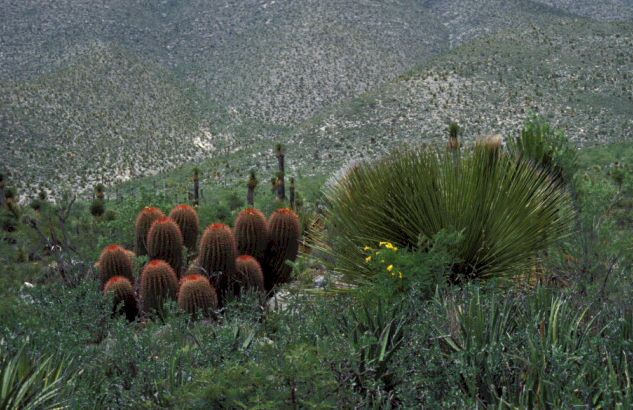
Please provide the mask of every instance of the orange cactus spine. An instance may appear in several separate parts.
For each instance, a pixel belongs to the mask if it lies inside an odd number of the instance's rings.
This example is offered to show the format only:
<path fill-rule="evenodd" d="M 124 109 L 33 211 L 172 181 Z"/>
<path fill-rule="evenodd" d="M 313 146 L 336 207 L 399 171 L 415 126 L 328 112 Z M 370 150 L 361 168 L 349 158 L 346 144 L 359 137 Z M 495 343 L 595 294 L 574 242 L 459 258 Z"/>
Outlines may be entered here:
<path fill-rule="evenodd" d="M 165 261 L 155 259 L 149 262 L 142 271 L 141 278 L 140 294 L 143 307 L 143 312 L 147 314 L 157 313 L 162 318 L 164 315 L 164 303 L 169 300 L 175 300 L 178 288 L 178 282 L 176 274 L 171 266 Z"/>
<path fill-rule="evenodd" d="M 180 229 L 174 220 L 169 217 L 161 217 L 153 223 L 148 233 L 147 240 L 147 251 L 150 259 L 158 259 L 163 260 L 169 264 L 174 270 L 177 276 L 179 275 L 183 264 L 183 238 Z"/>
<path fill-rule="evenodd" d="M 100 281 L 102 286 L 111 278 L 117 276 L 121 276 L 127 278 L 130 282 L 134 282 L 133 267 L 133 262 L 128 251 L 118 245 L 114 244 L 105 247 L 102 252 L 97 263 L 98 265 Z"/>
<path fill-rule="evenodd" d="M 235 221 L 234 233 L 238 250 L 238 254 L 243 255 L 250 255 L 261 261 L 264 256 L 269 240 L 269 234 L 268 223 L 263 213 L 255 208 L 246 208 L 240 212 Z"/>
<path fill-rule="evenodd" d="M 209 317 L 217 307 L 218 303 L 216 292 L 206 277 L 198 274 L 190 274 L 182 278 L 178 295 L 178 304 L 181 309 L 189 314 L 194 318 L 201 314 L 204 317 Z"/>
<path fill-rule="evenodd" d="M 197 239 L 199 230 L 199 218 L 195 209 L 189 205 L 183 204 L 177 206 L 171 211 L 169 216 L 173 219 L 180 229 L 183 239 L 184 246 L 191 252 L 195 251 L 197 243 Z"/>
<path fill-rule="evenodd" d="M 237 250 L 234 236 L 232 230 L 225 224 L 216 223 L 207 227 L 200 242 L 198 257 L 198 263 L 210 277 L 221 301 L 228 285 L 228 279 L 234 275 L 235 271 L 235 261 Z"/>
<path fill-rule="evenodd" d="M 121 276 L 114 276 L 107 281 L 103 291 L 105 295 L 112 297 L 113 309 L 113 316 L 117 314 L 124 314 L 129 321 L 134 321 L 138 313 L 138 306 L 134 291 L 132 284 L 128 278 Z"/>
<path fill-rule="evenodd" d="M 265 281 L 267 290 L 270 290 L 275 284 L 288 282 L 290 278 L 291 268 L 285 261 L 295 261 L 298 254 L 301 231 L 301 225 L 297 214 L 290 209 L 286 208 L 275 210 L 269 219 L 269 224 L 270 244 L 266 260 Z"/>
<path fill-rule="evenodd" d="M 164 216 L 163 212 L 159 209 L 154 207 L 146 207 L 138 214 L 135 224 L 135 251 L 138 256 L 147 255 L 147 236 L 153 222 Z"/>

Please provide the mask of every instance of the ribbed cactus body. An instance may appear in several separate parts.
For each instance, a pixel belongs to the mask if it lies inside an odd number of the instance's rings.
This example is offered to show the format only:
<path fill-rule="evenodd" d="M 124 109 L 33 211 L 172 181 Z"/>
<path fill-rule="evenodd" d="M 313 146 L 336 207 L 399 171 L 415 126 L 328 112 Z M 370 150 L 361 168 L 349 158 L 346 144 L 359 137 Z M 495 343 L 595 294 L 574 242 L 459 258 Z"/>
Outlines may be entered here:
<path fill-rule="evenodd" d="M 178 295 L 178 304 L 181 309 L 195 317 L 200 314 L 206 317 L 210 316 L 217 307 L 218 302 L 216 292 L 210 283 L 207 277 L 197 274 L 191 274 L 182 278 Z"/>
<path fill-rule="evenodd" d="M 104 294 L 112 298 L 113 306 L 113 315 L 121 313 L 126 315 L 126 317 L 129 321 L 133 321 L 136 317 L 138 313 L 138 306 L 134 291 L 132 284 L 128 278 L 121 276 L 114 276 L 107 281 L 104 287 Z"/>
<path fill-rule="evenodd" d="M 231 284 L 234 294 L 238 296 L 245 290 L 251 290 L 259 292 L 265 292 L 264 275 L 260 264 L 253 256 L 247 255 L 241 255 L 236 258 L 236 273 L 232 279 Z"/>
<path fill-rule="evenodd" d="M 147 236 L 147 249 L 148 255 L 152 260 L 157 259 L 166 261 L 174 270 L 178 277 L 183 264 L 183 238 L 180 229 L 173 219 L 168 217 L 161 217 L 152 224 Z"/>
<path fill-rule="evenodd" d="M 160 209 L 152 207 L 146 207 L 138 214 L 135 224 L 135 251 L 138 256 L 147 255 L 147 236 L 153 222 L 164 216 L 163 212 Z"/>
<path fill-rule="evenodd" d="M 183 239 L 184 246 L 188 249 L 190 253 L 196 249 L 198 233 L 199 231 L 199 219 L 196 211 L 192 206 L 182 204 L 177 206 L 171 211 L 169 216 L 173 219 L 180 229 Z"/>
<path fill-rule="evenodd" d="M 141 276 L 140 294 L 143 307 L 143 312 L 148 313 L 156 312 L 159 316 L 163 316 L 164 312 L 163 306 L 166 301 L 176 299 L 178 287 L 178 281 L 175 273 L 172 267 L 165 261 L 155 259 L 150 261 L 143 270 Z"/>
<path fill-rule="evenodd" d="M 99 275 L 102 287 L 111 277 L 120 276 L 127 278 L 130 282 L 134 282 L 133 267 L 133 261 L 128 251 L 118 245 L 109 245 L 104 248 L 99 258 L 98 263 Z"/>
<path fill-rule="evenodd" d="M 234 236 L 231 229 L 226 224 L 214 224 L 207 227 L 200 242 L 198 257 L 198 262 L 210 278 L 216 290 L 221 302 L 224 293 L 227 287 L 227 281 L 235 272 L 235 261 L 237 250 Z"/>
<path fill-rule="evenodd" d="M 264 256 L 269 240 L 268 223 L 263 213 L 255 208 L 248 208 L 240 212 L 235 222 L 234 233 L 237 246 L 238 254 L 243 255 L 250 255 L 261 261 Z"/>
<path fill-rule="evenodd" d="M 270 239 L 270 245 L 268 250 L 266 259 L 265 280 L 266 287 L 269 291 L 275 284 L 288 282 L 290 278 L 291 267 L 286 264 L 286 261 L 294 261 L 298 255 L 299 243 L 301 232 L 301 227 L 299 219 L 296 213 L 290 209 L 286 208 L 275 210 L 268 220 Z"/>

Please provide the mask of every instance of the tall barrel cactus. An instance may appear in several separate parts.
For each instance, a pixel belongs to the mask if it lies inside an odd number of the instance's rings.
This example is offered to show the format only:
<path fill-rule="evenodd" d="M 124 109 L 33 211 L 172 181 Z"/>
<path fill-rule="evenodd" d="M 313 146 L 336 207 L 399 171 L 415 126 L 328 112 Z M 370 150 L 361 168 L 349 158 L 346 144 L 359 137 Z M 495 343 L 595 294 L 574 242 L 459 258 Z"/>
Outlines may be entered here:
<path fill-rule="evenodd" d="M 265 291 L 264 276 L 260 263 L 252 256 L 248 255 L 241 255 L 236 258 L 236 273 L 232 279 L 232 288 L 235 295 L 238 297 L 243 290 L 251 290 L 264 293 Z"/>
<path fill-rule="evenodd" d="M 176 223 L 180 229 L 183 239 L 184 246 L 191 252 L 195 251 L 197 243 L 197 238 L 199 230 L 199 219 L 196 210 L 192 207 L 185 204 L 176 206 L 169 215 Z"/>
<path fill-rule="evenodd" d="M 152 224 L 147 236 L 147 251 L 150 259 L 158 259 L 163 260 L 169 264 L 174 270 L 178 277 L 183 264 L 183 238 L 180 229 L 174 220 L 169 217 L 161 217 Z"/>
<path fill-rule="evenodd" d="M 268 223 L 263 213 L 255 208 L 248 208 L 241 211 L 235 221 L 234 233 L 237 245 L 238 254 L 243 255 L 250 255 L 261 261 L 265 254 L 269 240 Z"/>
<path fill-rule="evenodd" d="M 141 274 L 141 279 L 140 294 L 142 302 L 143 310 L 146 314 L 156 313 L 163 318 L 164 315 L 164 303 L 169 300 L 175 300 L 178 288 L 178 282 L 176 274 L 171 266 L 166 261 L 156 259 L 150 261 L 145 267 Z"/>
<path fill-rule="evenodd" d="M 129 321 L 134 321 L 138 313 L 138 306 L 134 291 L 132 284 L 128 278 L 121 276 L 114 276 L 107 281 L 103 291 L 106 296 L 112 297 L 113 309 L 113 315 L 120 314 L 124 314 Z"/>
<path fill-rule="evenodd" d="M 275 284 L 288 282 L 290 278 L 291 268 L 285 261 L 294 261 L 298 254 L 301 231 L 301 225 L 298 217 L 296 213 L 290 209 L 286 208 L 282 208 L 273 212 L 268 221 L 270 238 L 270 243 L 266 259 L 266 264 L 265 279 L 266 289 L 270 290 Z"/>
<path fill-rule="evenodd" d="M 234 236 L 232 230 L 225 224 L 216 223 L 207 227 L 200 242 L 198 257 L 198 263 L 210 277 L 221 301 L 228 285 L 228 280 L 235 272 L 235 259 L 237 255 L 237 249 Z"/>
<path fill-rule="evenodd" d="M 102 252 L 97 263 L 101 285 L 104 286 L 109 279 L 116 276 L 126 277 L 130 282 L 134 282 L 133 267 L 133 260 L 130 254 L 130 252 L 118 245 L 114 244 L 105 247 Z"/>
<path fill-rule="evenodd" d="M 158 219 L 165 216 L 160 209 L 153 207 L 146 207 L 138 214 L 135 225 L 135 251 L 138 256 L 147 255 L 147 235 L 153 223 Z"/>
<path fill-rule="evenodd" d="M 218 302 L 216 292 L 206 277 L 198 274 L 191 274 L 182 278 L 178 295 L 178 304 L 181 309 L 190 314 L 194 319 L 198 314 L 208 318 L 212 314 L 213 310 L 217 308 Z"/>

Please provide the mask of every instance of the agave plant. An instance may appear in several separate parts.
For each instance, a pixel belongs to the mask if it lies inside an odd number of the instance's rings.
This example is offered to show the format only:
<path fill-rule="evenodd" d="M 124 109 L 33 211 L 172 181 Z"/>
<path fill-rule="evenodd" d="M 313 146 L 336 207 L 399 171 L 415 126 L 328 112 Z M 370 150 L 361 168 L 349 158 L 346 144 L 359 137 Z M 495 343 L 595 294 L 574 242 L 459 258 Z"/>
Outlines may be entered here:
<path fill-rule="evenodd" d="M 359 284 L 371 281 L 373 273 L 364 263 L 363 246 L 375 246 L 382 241 L 389 241 L 403 248 L 417 249 L 421 238 L 432 238 L 440 231 L 455 231 L 461 233 L 461 239 L 452 249 L 459 262 L 454 264 L 449 282 L 497 277 L 509 277 L 525 271 L 534 264 L 534 257 L 568 232 L 571 211 L 569 195 L 563 188 L 562 182 L 547 170 L 522 157 L 510 155 L 503 151 L 500 140 L 488 139 L 455 157 L 448 152 L 426 148 L 411 148 L 395 152 L 376 162 L 356 167 L 324 191 L 328 204 L 327 220 L 328 238 L 317 246 L 336 260 L 335 269 L 346 276 L 348 283 Z"/>
<path fill-rule="evenodd" d="M 21 349 L 16 355 L 12 356 L 0 354 L 0 409 L 59 409 L 67 407 L 65 401 L 61 398 L 62 392 L 66 387 L 69 380 L 66 369 L 70 364 L 63 361 L 58 363 L 51 357 L 42 358 L 39 362 L 33 363 Z"/>

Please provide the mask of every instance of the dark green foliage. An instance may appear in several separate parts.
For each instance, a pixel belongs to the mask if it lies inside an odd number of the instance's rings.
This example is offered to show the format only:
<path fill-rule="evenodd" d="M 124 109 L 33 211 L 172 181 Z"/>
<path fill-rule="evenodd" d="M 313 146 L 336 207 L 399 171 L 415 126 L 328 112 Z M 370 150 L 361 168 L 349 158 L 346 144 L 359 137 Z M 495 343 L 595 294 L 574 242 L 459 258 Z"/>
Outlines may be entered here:
<path fill-rule="evenodd" d="M 244 203 L 242 198 L 235 192 L 232 192 L 227 198 L 227 203 L 230 210 L 233 211 L 242 207 Z"/>
<path fill-rule="evenodd" d="M 147 236 L 147 252 L 150 259 L 158 259 L 167 262 L 174 270 L 178 277 L 183 267 L 183 237 L 178 226 L 171 217 L 161 217 L 152 224 Z"/>
<path fill-rule="evenodd" d="M 264 277 L 260 263 L 253 257 L 249 255 L 241 255 L 236 258 L 236 273 L 228 286 L 233 289 L 233 293 L 238 296 L 245 291 L 251 291 L 263 293 L 265 292 Z"/>
<path fill-rule="evenodd" d="M 180 229 L 183 239 L 184 246 L 191 252 L 196 250 L 197 244 L 197 240 L 199 229 L 199 219 L 196 210 L 192 207 L 188 205 L 178 205 L 171 211 L 169 216 L 173 219 Z"/>
<path fill-rule="evenodd" d="M 178 285 L 177 277 L 175 272 L 169 264 L 162 260 L 154 259 L 149 262 L 142 271 L 140 281 L 140 297 L 144 314 L 151 314 L 155 313 L 163 318 L 165 314 L 164 303 L 170 300 L 176 300 Z"/>
<path fill-rule="evenodd" d="M 127 278 L 120 276 L 113 276 L 106 283 L 103 291 L 105 295 L 112 298 L 112 303 L 113 315 L 120 314 L 124 314 L 129 321 L 134 321 L 138 313 L 138 306 L 132 283 Z"/>
<path fill-rule="evenodd" d="M 263 213 L 255 208 L 248 208 L 241 211 L 235 221 L 234 234 L 236 240 L 238 255 L 250 255 L 262 261 L 269 242 L 269 234 L 268 223 Z"/>
<path fill-rule="evenodd" d="M 227 290 L 229 280 L 235 273 L 235 259 L 237 255 L 237 249 L 234 236 L 232 231 L 227 225 L 217 223 L 211 225 L 206 228 L 201 238 L 198 256 L 198 263 L 209 277 L 214 287 L 217 291 L 220 300 L 220 304 L 222 304 L 224 294 Z"/>
<path fill-rule="evenodd" d="M 154 221 L 164 216 L 163 212 L 159 209 L 154 207 L 144 207 L 135 220 L 135 253 L 140 256 L 147 255 L 147 235 Z"/>
<path fill-rule="evenodd" d="M 105 198 L 105 188 L 103 184 L 100 183 L 96 185 L 94 189 L 95 193 L 96 199 L 99 200 L 103 201 Z"/>
<path fill-rule="evenodd" d="M 265 277 L 266 289 L 269 290 L 277 284 L 289 282 L 292 269 L 286 262 L 294 262 L 298 254 L 299 246 L 299 241 L 301 234 L 301 227 L 298 216 L 295 212 L 287 208 L 282 208 L 273 212 L 268 221 L 270 240 L 269 248 L 267 252 L 265 266 Z"/>
<path fill-rule="evenodd" d="M 191 274 L 183 277 L 181 281 L 178 293 L 178 304 L 181 309 L 189 314 L 194 318 L 198 316 L 209 317 L 217 307 L 218 302 L 215 289 L 212 287 L 207 277 L 197 274 Z"/>
<path fill-rule="evenodd" d="M 104 248 L 98 260 L 98 267 L 101 284 L 103 287 L 112 277 L 119 276 L 126 278 L 131 282 L 134 283 L 133 267 L 133 259 L 134 254 L 118 245 L 113 244 Z"/>
<path fill-rule="evenodd" d="M 247 204 L 250 208 L 254 206 L 255 194 L 255 190 L 258 184 L 258 180 L 257 180 L 255 171 L 251 170 L 249 174 L 249 178 L 247 184 Z"/>
<path fill-rule="evenodd" d="M 459 281 L 470 278 L 508 277 L 530 268 L 536 255 L 568 232 L 571 215 L 569 197 L 558 180 L 554 180 L 546 170 L 534 167 L 530 162 L 504 154 L 498 140 L 487 140 L 477 144 L 474 149 L 462 152 L 457 161 L 448 153 L 427 149 L 412 149 L 396 152 L 377 162 L 358 167 L 326 192 L 329 210 L 327 225 L 332 247 L 331 253 L 337 260 L 336 269 L 348 276 L 348 280 L 358 283 L 371 279 L 372 275 L 367 271 L 362 250 L 364 246 L 375 247 L 379 242 L 388 241 L 402 248 L 418 248 L 420 237 L 432 238 L 443 229 L 461 233 L 462 241 L 453 248 L 460 262 L 455 264 L 449 281 Z"/>
<path fill-rule="evenodd" d="M 97 217 L 97 218 L 102 216 L 105 212 L 105 204 L 103 200 L 99 199 L 94 199 L 90 205 L 90 212 L 92 216 Z"/>

